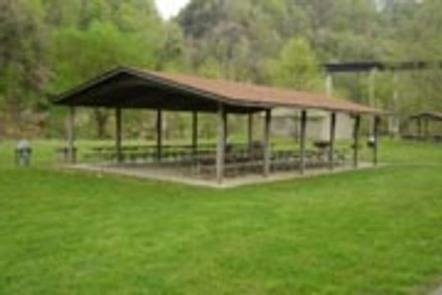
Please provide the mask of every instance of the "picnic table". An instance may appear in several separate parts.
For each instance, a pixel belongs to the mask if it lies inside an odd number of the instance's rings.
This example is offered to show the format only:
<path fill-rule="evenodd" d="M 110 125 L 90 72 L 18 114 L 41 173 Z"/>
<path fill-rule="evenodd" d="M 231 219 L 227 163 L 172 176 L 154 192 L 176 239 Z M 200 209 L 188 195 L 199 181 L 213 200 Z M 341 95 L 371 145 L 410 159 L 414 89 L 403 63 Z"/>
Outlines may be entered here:
<path fill-rule="evenodd" d="M 216 154 L 216 144 L 200 144 L 195 151 L 193 145 L 163 145 L 161 149 L 161 158 L 163 162 L 173 162 L 188 161 L 189 158 L 201 155 L 206 155 L 210 153 Z M 124 161 L 132 161 L 132 162 L 140 160 L 147 161 L 151 161 L 159 157 L 157 145 L 129 145 L 121 147 L 121 155 Z M 89 160 L 95 159 L 96 160 L 115 160 L 117 157 L 117 151 L 115 146 L 96 146 L 91 148 L 85 155 L 85 158 Z M 226 153 L 246 153 L 246 144 L 228 144 L 226 147 Z"/>
<path fill-rule="evenodd" d="M 331 142 L 329 141 L 322 140 L 320 141 L 315 141 L 314 144 L 315 147 L 322 150 L 328 149 L 331 145 Z"/>
<path fill-rule="evenodd" d="M 216 144 L 200 144 L 195 151 L 192 145 L 162 145 L 161 166 L 183 171 L 183 173 L 193 173 L 201 177 L 213 177 L 216 173 Z M 247 144 L 228 143 L 226 147 L 225 158 L 225 176 L 232 177 L 247 174 L 260 174 L 263 170 L 263 155 L 264 151 L 262 145 L 256 143 L 251 147 Z M 153 164 L 158 163 L 158 151 L 156 145 L 129 145 L 122 147 L 121 154 L 123 162 L 130 163 L 146 163 Z M 271 162 L 270 166 L 272 171 L 290 171 L 299 169 L 301 161 L 300 152 L 296 149 L 276 149 L 271 145 Z M 315 148 L 306 150 L 306 167 L 317 168 L 326 166 L 328 162 L 327 151 L 330 143 L 326 141 L 319 141 L 315 143 Z M 90 148 L 89 152 L 84 155 L 88 160 L 108 161 L 116 161 L 118 156 L 115 147 L 111 146 L 96 146 Z M 336 162 L 342 162 L 345 158 L 345 152 L 340 150 L 336 150 Z"/>

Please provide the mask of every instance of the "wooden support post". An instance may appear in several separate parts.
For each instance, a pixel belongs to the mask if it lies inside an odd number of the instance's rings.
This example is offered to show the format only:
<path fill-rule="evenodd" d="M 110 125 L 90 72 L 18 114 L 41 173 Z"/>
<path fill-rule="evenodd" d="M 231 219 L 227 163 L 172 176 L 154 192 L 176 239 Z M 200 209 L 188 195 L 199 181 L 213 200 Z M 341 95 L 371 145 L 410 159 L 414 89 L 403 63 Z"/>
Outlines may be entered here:
<path fill-rule="evenodd" d="M 193 156 L 196 156 L 198 151 L 198 114 L 195 110 L 192 114 L 192 150 Z"/>
<path fill-rule="evenodd" d="M 372 69 L 369 73 L 369 106 L 375 108 L 376 106 L 376 77 L 377 71 L 376 69 Z M 374 121 L 370 116 L 370 124 L 371 128 L 374 128 Z M 370 134 L 374 134 L 374 129 L 370 130 Z"/>
<path fill-rule="evenodd" d="M 357 169 L 359 165 L 359 131 L 361 123 L 361 117 L 359 114 L 355 116 L 354 128 L 353 133 L 353 165 L 355 169 Z"/>
<path fill-rule="evenodd" d="M 67 125 L 67 159 L 70 163 L 74 164 L 76 161 L 75 139 L 75 109 L 73 106 L 69 106 L 69 113 Z"/>
<path fill-rule="evenodd" d="M 228 126 L 228 113 L 226 109 L 224 109 L 224 121 L 223 125 L 224 131 L 224 146 L 227 147 L 228 141 L 228 131 L 229 133 Z"/>
<path fill-rule="evenodd" d="M 422 138 L 422 119 L 420 118 L 417 119 L 418 131 L 418 136 L 417 136 L 419 140 Z"/>
<path fill-rule="evenodd" d="M 328 97 L 332 97 L 333 95 L 333 77 L 331 73 L 328 73 L 326 79 L 326 93 Z"/>
<path fill-rule="evenodd" d="M 400 121 L 397 112 L 398 103 L 399 99 L 399 92 L 398 88 L 399 74 L 397 71 L 393 71 L 393 93 L 391 107 L 391 112 L 394 113 L 390 116 L 389 125 L 389 131 L 393 138 L 397 138 L 399 136 L 400 130 Z"/>
<path fill-rule="evenodd" d="M 426 118 L 425 121 L 425 139 L 428 140 L 430 139 L 430 122 L 429 118 Z"/>
<path fill-rule="evenodd" d="M 265 111 L 265 117 L 264 130 L 263 135 L 264 133 L 263 156 L 263 173 L 265 177 L 268 177 L 270 173 L 271 159 L 270 139 L 271 117 L 271 110 L 269 109 Z"/>
<path fill-rule="evenodd" d="M 156 139 L 157 141 L 156 146 L 157 151 L 156 153 L 158 163 L 159 161 L 160 163 L 162 159 L 163 145 L 163 138 L 162 134 L 163 128 L 163 114 L 161 109 L 158 109 L 157 111 L 156 126 Z"/>
<path fill-rule="evenodd" d="M 306 160 L 305 162 L 306 150 L 306 137 L 307 117 L 307 111 L 302 109 L 301 114 L 300 137 L 300 172 L 302 176 L 305 172 Z"/>
<path fill-rule="evenodd" d="M 251 153 L 253 149 L 253 113 L 249 113 L 248 116 L 248 122 L 247 135 L 248 147 L 249 153 Z"/>
<path fill-rule="evenodd" d="M 337 117 L 335 112 L 333 112 L 332 114 L 331 112 L 330 123 L 330 138 L 329 157 L 329 169 L 332 170 L 334 169 L 334 156 L 335 150 L 336 130 Z"/>
<path fill-rule="evenodd" d="M 117 162 L 120 163 L 123 161 L 122 152 L 122 117 L 121 108 L 116 108 L 115 113 L 115 117 L 116 127 L 115 129 L 116 157 Z"/>
<path fill-rule="evenodd" d="M 216 168 L 216 175 L 218 184 L 222 184 L 224 179 L 225 152 L 226 124 L 226 115 L 224 105 L 220 103 L 218 107 L 218 141 L 217 145 Z"/>
<path fill-rule="evenodd" d="M 376 77 L 377 71 L 374 69 L 372 69 L 369 73 L 369 105 L 372 107 L 376 107 L 376 103 L 375 99 L 376 93 L 376 87 L 375 83 L 376 81 Z"/>
<path fill-rule="evenodd" d="M 379 138 L 379 134 L 380 124 L 381 120 L 379 116 L 375 116 L 374 121 L 374 129 L 373 127 L 374 132 L 373 136 L 374 136 L 373 155 L 373 162 L 375 166 L 378 165 L 378 156 Z"/>

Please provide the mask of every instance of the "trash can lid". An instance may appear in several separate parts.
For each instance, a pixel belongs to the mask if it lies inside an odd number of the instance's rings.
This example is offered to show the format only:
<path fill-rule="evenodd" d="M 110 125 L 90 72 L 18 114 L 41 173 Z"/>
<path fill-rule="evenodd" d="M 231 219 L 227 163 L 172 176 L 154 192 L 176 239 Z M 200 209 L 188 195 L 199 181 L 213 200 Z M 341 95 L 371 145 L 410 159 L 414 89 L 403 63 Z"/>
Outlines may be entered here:
<path fill-rule="evenodd" d="M 20 140 L 17 144 L 17 149 L 28 149 L 30 146 L 29 141 L 28 141 L 24 139 Z"/>

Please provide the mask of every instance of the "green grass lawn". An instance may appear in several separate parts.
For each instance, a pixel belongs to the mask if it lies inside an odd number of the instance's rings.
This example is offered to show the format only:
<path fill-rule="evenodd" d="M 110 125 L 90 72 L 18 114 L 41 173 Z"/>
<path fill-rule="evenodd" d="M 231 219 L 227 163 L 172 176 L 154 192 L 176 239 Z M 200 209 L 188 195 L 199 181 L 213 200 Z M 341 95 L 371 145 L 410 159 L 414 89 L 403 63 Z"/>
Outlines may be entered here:
<path fill-rule="evenodd" d="M 0 143 L 0 294 L 394 294 L 425 293 L 442 282 L 442 146 L 386 141 L 381 148 L 381 160 L 392 164 L 381 169 L 355 172 L 225 190 L 217 190 L 99 175 L 62 171 L 51 165 L 55 143 L 34 142 L 36 159 L 31 169 L 16 169 L 12 164 L 10 143 Z"/>

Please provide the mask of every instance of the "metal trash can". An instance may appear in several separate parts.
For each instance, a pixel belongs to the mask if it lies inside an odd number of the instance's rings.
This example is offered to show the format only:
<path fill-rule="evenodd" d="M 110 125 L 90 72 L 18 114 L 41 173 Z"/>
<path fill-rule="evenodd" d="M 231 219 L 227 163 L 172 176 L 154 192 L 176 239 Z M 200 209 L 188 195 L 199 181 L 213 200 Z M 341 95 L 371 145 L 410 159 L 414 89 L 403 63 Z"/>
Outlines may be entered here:
<path fill-rule="evenodd" d="M 30 165 L 31 161 L 32 148 L 27 140 L 20 140 L 17 144 L 15 152 L 15 159 L 16 165 L 23 167 L 27 167 Z"/>
<path fill-rule="evenodd" d="M 368 138 L 367 145 L 369 148 L 375 148 L 376 144 L 376 140 L 374 136 L 371 136 Z"/>

